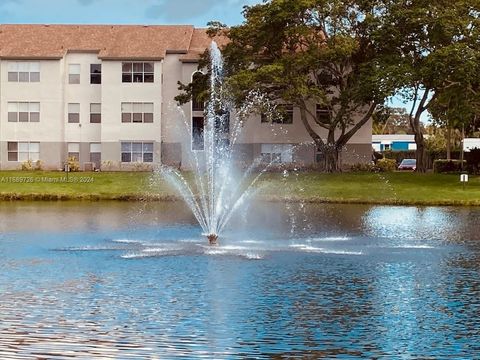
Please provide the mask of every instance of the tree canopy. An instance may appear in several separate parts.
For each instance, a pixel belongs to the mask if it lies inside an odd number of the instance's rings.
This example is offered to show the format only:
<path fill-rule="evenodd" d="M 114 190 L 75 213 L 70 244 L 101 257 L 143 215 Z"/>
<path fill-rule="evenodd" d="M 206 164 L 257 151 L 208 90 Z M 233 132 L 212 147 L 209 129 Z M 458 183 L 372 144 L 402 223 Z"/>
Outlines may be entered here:
<path fill-rule="evenodd" d="M 228 72 L 228 83 L 236 101 L 241 104 L 251 90 L 255 89 L 267 95 L 271 101 L 292 104 L 300 110 L 302 124 L 324 157 L 325 168 L 329 171 L 339 170 L 339 152 L 359 129 L 369 121 L 372 115 L 392 92 L 392 87 L 380 79 L 379 55 L 376 48 L 373 30 L 378 13 L 376 1 L 363 1 L 349 2 L 334 0 L 274 0 L 244 8 L 245 21 L 242 25 L 226 28 L 213 24 L 212 33 L 223 33 L 230 41 L 223 50 Z"/>
<path fill-rule="evenodd" d="M 390 78 L 395 85 L 396 92 L 403 95 L 405 99 L 411 102 L 410 123 L 417 145 L 417 171 L 425 171 L 426 167 L 425 147 L 421 123 L 421 115 L 428 110 L 436 119 L 447 118 L 463 122 L 471 119 L 478 110 L 478 81 L 480 77 L 479 16 L 480 0 L 458 0 L 454 1 L 440 0 L 433 1 L 421 0 L 386 0 L 384 13 L 381 18 L 381 25 L 377 31 L 379 44 L 385 56 L 383 60 L 386 78 Z"/>
<path fill-rule="evenodd" d="M 209 34 L 227 36 L 229 41 L 223 49 L 227 73 L 227 82 L 235 100 L 239 105 L 253 89 L 264 93 L 271 101 L 292 104 L 300 110 L 301 122 L 324 157 L 325 168 L 329 171 L 340 170 L 339 153 L 356 132 L 369 121 L 376 112 L 382 109 L 387 98 L 399 94 L 413 104 L 407 116 L 417 143 L 417 168 L 422 172 L 426 164 L 421 118 L 425 110 L 437 115 L 454 113 L 465 121 L 478 114 L 480 69 L 479 44 L 479 0 L 434 1 L 420 0 L 271 0 L 244 8 L 245 21 L 240 25 L 228 28 L 217 22 L 210 24 Z M 178 97 L 179 101 L 187 99 L 192 85 L 183 85 L 184 94 Z M 199 66 L 206 66 L 207 54 Z"/>

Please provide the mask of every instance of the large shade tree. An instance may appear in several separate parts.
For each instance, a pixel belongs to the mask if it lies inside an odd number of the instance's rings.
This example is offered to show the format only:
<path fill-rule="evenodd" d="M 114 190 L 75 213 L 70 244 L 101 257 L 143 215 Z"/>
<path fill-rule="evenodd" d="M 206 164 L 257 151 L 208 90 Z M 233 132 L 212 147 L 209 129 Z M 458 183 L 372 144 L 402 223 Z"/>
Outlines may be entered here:
<path fill-rule="evenodd" d="M 438 118 L 448 119 L 458 124 L 472 118 L 478 97 L 477 88 L 480 62 L 479 49 L 480 42 L 479 23 L 480 0 L 435 0 L 385 0 L 385 8 L 378 31 L 378 43 L 383 53 L 388 54 L 383 60 L 386 78 L 391 79 L 398 91 L 409 103 L 409 113 L 410 125 L 415 136 L 416 145 L 417 171 L 424 172 L 427 165 L 426 152 L 421 120 L 428 111 Z"/>
<path fill-rule="evenodd" d="M 373 119 L 372 129 L 372 133 L 376 135 L 389 134 L 411 134 L 411 130 L 410 126 L 409 115 L 405 108 L 390 107 L 386 106 L 381 110 L 374 114 Z"/>
<path fill-rule="evenodd" d="M 223 48 L 227 73 L 227 81 L 237 103 L 244 101 L 253 89 L 265 94 L 272 102 L 290 103 L 299 109 L 302 124 L 323 156 L 326 171 L 340 171 L 339 154 L 355 133 L 371 119 L 372 115 L 392 92 L 392 84 L 381 78 L 381 59 L 374 36 L 379 21 L 381 1 L 372 0 L 345 1 L 341 0 L 271 0 L 257 5 L 244 7 L 244 24 L 228 28 L 214 22 L 210 29 L 210 34 L 228 36 L 229 42 Z M 176 99 L 185 102 L 193 86 L 184 85 L 180 88 L 187 92 Z M 315 108 L 316 103 L 322 111 L 320 115 Z"/>

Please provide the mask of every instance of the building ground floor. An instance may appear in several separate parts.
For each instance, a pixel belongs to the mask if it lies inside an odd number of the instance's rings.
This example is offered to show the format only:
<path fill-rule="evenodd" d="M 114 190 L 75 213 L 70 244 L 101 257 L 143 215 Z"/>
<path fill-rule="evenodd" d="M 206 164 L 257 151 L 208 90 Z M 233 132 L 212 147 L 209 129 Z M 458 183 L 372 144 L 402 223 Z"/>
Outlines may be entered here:
<path fill-rule="evenodd" d="M 69 158 L 74 158 L 78 162 L 80 170 L 129 171 L 151 170 L 155 165 L 164 164 L 186 169 L 191 168 L 192 151 L 188 144 L 151 141 L 127 140 L 123 141 L 101 142 L 51 142 L 29 141 L 6 141 L 0 142 L 0 170 L 14 170 L 22 168 L 22 164 L 29 162 L 40 165 L 43 170 L 63 170 Z M 264 163 L 281 164 L 294 164 L 301 167 L 310 167 L 322 163 L 322 155 L 313 144 L 271 143 L 245 143 L 236 145 L 235 154 L 237 161 L 246 165 L 260 158 Z M 372 149 L 370 144 L 347 144 L 340 154 L 340 160 L 343 166 L 371 161 Z"/>
<path fill-rule="evenodd" d="M 242 144 L 237 144 L 234 152 L 237 160 L 240 164 L 244 163 L 246 165 L 251 164 L 255 159 L 259 159 L 264 163 L 269 163 L 281 165 L 291 164 L 300 167 L 320 167 L 324 158 L 322 152 L 317 149 L 315 145 L 311 144 L 279 143 L 244 143 Z M 188 169 L 190 166 L 190 152 L 188 148 L 185 152 L 185 147 L 180 143 L 162 143 L 161 150 L 161 162 L 168 165 Z M 352 143 L 346 145 L 340 153 L 340 162 L 342 166 L 347 167 L 360 163 L 364 164 L 372 161 L 372 149 L 371 144 L 358 144 Z"/>

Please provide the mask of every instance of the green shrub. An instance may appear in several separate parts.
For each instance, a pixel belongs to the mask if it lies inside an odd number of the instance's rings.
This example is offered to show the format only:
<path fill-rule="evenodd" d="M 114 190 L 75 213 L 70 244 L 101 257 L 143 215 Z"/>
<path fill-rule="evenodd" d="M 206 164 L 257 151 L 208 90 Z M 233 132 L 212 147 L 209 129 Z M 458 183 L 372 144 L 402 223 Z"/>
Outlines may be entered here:
<path fill-rule="evenodd" d="M 31 160 L 27 160 L 21 164 L 21 168 L 24 172 L 25 171 L 42 170 L 43 166 L 42 167 L 42 162 L 39 160 L 38 159 L 35 163 Z"/>
<path fill-rule="evenodd" d="M 450 173 L 461 172 L 462 170 L 462 161 L 460 160 L 454 160 L 438 159 L 440 160 L 435 160 L 433 164 L 433 169 L 435 173 Z M 466 161 L 464 159 L 463 163 L 464 167 L 466 165 Z"/>
<path fill-rule="evenodd" d="M 416 150 L 400 151 L 393 151 L 389 150 L 382 153 L 384 158 L 393 159 L 397 160 L 397 164 L 400 164 L 402 160 L 407 159 L 411 159 L 416 158 Z M 427 167 L 431 169 L 435 160 L 442 159 L 446 158 L 446 150 L 427 150 Z M 461 152 L 457 150 L 451 150 L 451 159 L 460 159 L 461 155 Z"/>
<path fill-rule="evenodd" d="M 355 172 L 373 172 L 377 170 L 376 166 L 370 163 L 356 163 L 358 164 L 353 164 L 350 169 L 350 171 Z"/>
<path fill-rule="evenodd" d="M 397 168 L 397 163 L 394 159 L 390 159 L 384 158 L 385 159 L 378 160 L 376 166 L 380 172 L 391 172 L 396 170 Z"/>
<path fill-rule="evenodd" d="M 80 170 L 80 166 L 78 160 L 73 156 L 72 156 L 68 158 L 67 162 L 69 169 L 70 172 L 77 172 Z"/>
<path fill-rule="evenodd" d="M 149 171 L 153 171 L 153 165 L 139 162 L 135 162 L 134 164 L 133 162 L 133 170 L 136 171 L 145 172 Z"/>

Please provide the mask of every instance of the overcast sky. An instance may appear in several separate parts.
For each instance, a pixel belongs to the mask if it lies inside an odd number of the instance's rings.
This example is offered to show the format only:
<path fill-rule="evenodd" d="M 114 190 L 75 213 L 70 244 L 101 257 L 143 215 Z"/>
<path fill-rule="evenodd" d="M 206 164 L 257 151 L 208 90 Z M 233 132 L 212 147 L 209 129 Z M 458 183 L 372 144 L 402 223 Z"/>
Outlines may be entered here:
<path fill-rule="evenodd" d="M 94 24 L 190 24 L 200 27 L 206 26 L 207 22 L 213 20 L 218 20 L 230 25 L 240 24 L 243 18 L 241 12 L 244 5 L 262 2 L 258 0 L 0 0 L 0 23 L 57 23 Z"/>

